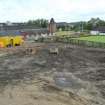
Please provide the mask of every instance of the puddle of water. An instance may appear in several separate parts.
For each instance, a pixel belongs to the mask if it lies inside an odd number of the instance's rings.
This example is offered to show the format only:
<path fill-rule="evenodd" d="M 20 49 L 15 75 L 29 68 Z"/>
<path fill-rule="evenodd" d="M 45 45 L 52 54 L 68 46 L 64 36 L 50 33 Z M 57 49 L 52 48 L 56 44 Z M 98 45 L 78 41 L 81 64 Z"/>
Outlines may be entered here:
<path fill-rule="evenodd" d="M 78 89 L 82 88 L 82 84 L 79 82 L 78 78 L 75 78 L 74 76 L 63 73 L 59 73 L 55 75 L 57 76 L 54 77 L 55 84 L 58 86 L 66 88 L 66 87 L 69 88 Z"/>

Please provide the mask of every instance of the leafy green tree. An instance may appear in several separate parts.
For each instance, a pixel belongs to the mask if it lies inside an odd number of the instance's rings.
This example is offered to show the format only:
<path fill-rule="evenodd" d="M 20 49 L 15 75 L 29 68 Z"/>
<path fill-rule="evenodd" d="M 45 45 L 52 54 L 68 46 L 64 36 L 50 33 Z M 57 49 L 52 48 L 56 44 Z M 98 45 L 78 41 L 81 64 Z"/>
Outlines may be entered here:
<path fill-rule="evenodd" d="M 25 24 L 29 25 L 34 26 L 41 28 L 46 28 L 48 25 L 48 20 L 44 19 L 39 19 L 35 20 L 30 20 Z"/>

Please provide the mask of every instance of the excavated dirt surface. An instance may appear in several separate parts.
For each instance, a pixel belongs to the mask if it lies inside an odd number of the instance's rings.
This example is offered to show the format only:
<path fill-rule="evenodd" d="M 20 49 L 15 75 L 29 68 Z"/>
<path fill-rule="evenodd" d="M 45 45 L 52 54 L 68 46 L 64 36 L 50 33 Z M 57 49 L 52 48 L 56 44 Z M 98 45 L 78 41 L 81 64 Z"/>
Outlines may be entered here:
<path fill-rule="evenodd" d="M 29 45 L 27 46 L 35 48 L 36 51 L 34 54 L 28 53 L 30 54 L 26 53 L 25 52 L 24 48 L 20 50 L 19 49 L 13 50 L 13 47 L 12 49 L 13 53 L 9 53 L 10 49 L 6 50 L 0 51 L 1 54 L 0 59 L 0 105 L 105 105 L 105 49 L 91 48 L 80 47 L 67 44 L 55 43 L 50 43 L 38 45 L 41 47 L 39 48 L 35 47 L 36 43 L 32 43 L 33 46 Z M 49 50 L 52 46 L 52 48 L 57 47 L 59 50 L 59 54 L 51 54 L 50 55 Z"/>

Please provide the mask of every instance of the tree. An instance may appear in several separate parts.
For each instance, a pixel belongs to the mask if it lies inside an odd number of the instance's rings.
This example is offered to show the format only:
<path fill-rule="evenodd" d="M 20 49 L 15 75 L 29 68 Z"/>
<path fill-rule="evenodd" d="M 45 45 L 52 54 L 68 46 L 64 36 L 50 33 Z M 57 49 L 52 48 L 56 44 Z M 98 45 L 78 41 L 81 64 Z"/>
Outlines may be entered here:
<path fill-rule="evenodd" d="M 35 26 L 41 28 L 47 28 L 48 24 L 48 20 L 44 19 L 39 19 L 35 20 L 29 20 L 27 23 L 27 25 Z"/>

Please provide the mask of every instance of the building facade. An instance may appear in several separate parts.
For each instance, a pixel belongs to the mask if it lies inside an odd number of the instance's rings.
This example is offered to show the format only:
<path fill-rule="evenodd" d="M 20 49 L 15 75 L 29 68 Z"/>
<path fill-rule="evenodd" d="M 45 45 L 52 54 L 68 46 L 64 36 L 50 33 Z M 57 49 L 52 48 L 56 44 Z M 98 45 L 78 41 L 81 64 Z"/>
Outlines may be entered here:
<path fill-rule="evenodd" d="M 53 35 L 56 31 L 56 23 L 53 18 L 51 18 L 48 28 L 50 34 Z"/>
<path fill-rule="evenodd" d="M 92 31 L 91 29 L 91 33 L 90 31 L 91 35 L 105 35 L 105 27 L 97 27 L 99 28 L 94 28 Z"/>

